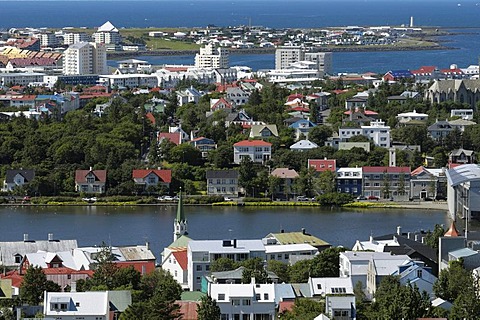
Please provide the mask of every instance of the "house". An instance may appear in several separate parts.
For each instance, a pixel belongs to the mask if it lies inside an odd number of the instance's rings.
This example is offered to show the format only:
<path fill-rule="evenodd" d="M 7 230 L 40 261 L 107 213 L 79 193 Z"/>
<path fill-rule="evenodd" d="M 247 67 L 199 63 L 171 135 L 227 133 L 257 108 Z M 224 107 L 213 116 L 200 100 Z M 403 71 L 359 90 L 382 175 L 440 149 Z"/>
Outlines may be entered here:
<path fill-rule="evenodd" d="M 281 182 L 274 192 L 274 197 L 277 199 L 282 199 L 289 200 L 294 193 L 294 184 L 295 180 L 299 177 L 298 173 L 293 169 L 283 168 L 276 168 L 271 172 L 271 176 L 277 177 L 277 178 L 281 179 Z"/>
<path fill-rule="evenodd" d="M 392 275 L 396 271 L 397 271 L 399 266 L 407 265 L 411 263 L 412 259 L 406 255 L 391 255 L 369 261 L 367 272 L 367 292 L 370 297 L 373 297 L 377 289 L 381 282 L 384 277 Z"/>
<path fill-rule="evenodd" d="M 314 149 L 318 148 L 318 145 L 317 144 L 306 139 L 298 141 L 297 142 L 290 146 L 290 149 L 294 151 L 300 151 L 300 152 Z"/>
<path fill-rule="evenodd" d="M 456 120 L 452 120 L 448 121 L 454 130 L 458 129 L 459 132 L 463 133 L 468 126 L 476 125 L 477 123 L 473 121 L 469 120 L 461 119 L 454 119 Z"/>
<path fill-rule="evenodd" d="M 274 123 L 274 125 L 252 125 L 250 131 L 249 138 L 259 138 L 261 139 L 273 137 L 279 137 L 277 127 Z"/>
<path fill-rule="evenodd" d="M 410 193 L 410 186 L 411 172 L 409 167 L 381 167 L 363 167 L 363 192 L 366 197 L 372 196 L 380 198 L 401 197 L 409 197 Z"/>
<path fill-rule="evenodd" d="M 61 240 L 55 239 L 52 233 L 48 233 L 48 240 L 36 240 L 30 239 L 28 234 L 23 234 L 23 241 L 12 241 L 0 242 L 0 265 L 7 267 L 19 267 L 21 264 L 27 253 L 35 253 L 39 251 L 49 252 L 68 251 L 77 248 L 77 240 Z"/>
<path fill-rule="evenodd" d="M 326 313 L 334 316 L 334 319 L 348 320 L 354 318 L 355 312 L 355 297 L 353 290 L 352 280 L 349 278 L 309 278 L 308 283 L 312 297 L 325 297 L 325 303 Z"/>
<path fill-rule="evenodd" d="M 420 292 L 426 291 L 432 299 L 435 297 L 433 290 L 433 286 L 437 279 L 437 278 L 432 272 L 432 268 L 425 266 L 425 263 L 420 261 L 412 261 L 407 264 L 399 266 L 397 270 L 392 275 L 399 276 L 400 284 L 405 285 L 409 284 L 418 288 Z"/>
<path fill-rule="evenodd" d="M 282 229 L 280 233 L 270 233 L 263 238 L 264 243 L 268 245 L 273 245 L 278 244 L 282 245 L 291 244 L 309 244 L 321 251 L 327 248 L 331 247 L 331 245 L 325 241 L 314 236 L 306 232 L 306 231 L 303 227 L 301 232 L 286 232 Z"/>
<path fill-rule="evenodd" d="M 274 244 L 268 245 L 268 240 L 264 239 L 265 249 L 265 253 L 267 262 L 270 260 L 275 260 L 289 265 L 293 265 L 297 262 L 301 260 L 313 259 L 318 253 L 318 249 L 310 244 L 305 243 L 301 244 Z"/>
<path fill-rule="evenodd" d="M 259 257 L 265 259 L 265 249 L 262 240 L 240 240 L 234 239 L 232 240 L 190 240 L 187 249 L 188 273 L 188 286 L 190 291 L 196 291 L 201 289 L 201 281 L 202 277 L 210 273 L 210 264 L 214 261 L 222 257 L 227 257 L 237 262 L 246 260 L 252 258 Z"/>
<path fill-rule="evenodd" d="M 204 94 L 196 89 L 192 86 L 188 88 L 182 90 L 176 91 L 178 106 L 182 106 L 187 103 L 198 104 L 198 103 L 200 99 Z"/>
<path fill-rule="evenodd" d="M 228 87 L 226 91 L 226 97 L 228 100 L 233 102 L 235 106 L 242 106 L 248 103 L 249 97 L 250 97 L 250 93 L 246 91 L 239 87 Z"/>
<path fill-rule="evenodd" d="M 179 132 L 171 133 L 163 132 L 159 132 L 158 135 L 158 144 L 161 144 L 163 140 L 167 139 L 166 140 L 171 142 L 177 145 L 181 144 L 183 142 L 181 133 Z"/>
<path fill-rule="evenodd" d="M 162 261 L 161 268 L 169 272 L 172 276 L 181 286 L 183 290 L 188 290 L 188 267 L 187 248 L 177 250 L 169 250 L 167 254 Z"/>
<path fill-rule="evenodd" d="M 390 147 L 390 127 L 385 125 L 385 122 L 381 120 L 376 120 L 365 126 L 361 126 L 362 131 L 362 135 L 363 135 L 371 139 L 376 146 L 385 147 Z"/>
<path fill-rule="evenodd" d="M 170 186 L 172 179 L 172 171 L 168 169 L 134 169 L 132 173 L 132 177 L 136 186 L 138 186 L 144 191 L 150 188 L 154 188 L 163 187 L 168 190 Z"/>
<path fill-rule="evenodd" d="M 12 191 L 16 188 L 21 188 L 19 187 L 25 186 L 33 180 L 35 176 L 35 170 L 29 169 L 7 169 L 5 178 L 2 190 L 4 192 Z"/>
<path fill-rule="evenodd" d="M 248 157 L 254 162 L 259 163 L 263 163 L 271 159 L 271 150 L 272 144 L 268 142 L 261 140 L 245 140 L 238 142 L 233 145 L 234 151 L 234 164 L 240 164 L 243 158 Z"/>
<path fill-rule="evenodd" d="M 435 140 L 441 140 L 448 136 L 454 129 L 451 125 L 447 120 L 443 121 L 441 121 L 437 120 L 434 124 L 430 125 L 427 130 L 428 130 L 429 135 Z"/>
<path fill-rule="evenodd" d="M 371 122 L 375 121 L 378 117 L 378 113 L 373 111 L 357 107 L 353 110 L 351 109 L 344 112 L 344 115 L 348 116 L 342 119 L 342 123 L 346 123 L 358 125 L 358 126 L 367 125 Z"/>
<path fill-rule="evenodd" d="M 412 124 L 425 124 L 428 119 L 428 114 L 421 113 L 417 113 L 415 109 L 414 108 L 413 112 L 400 113 L 396 117 L 400 125 L 401 124 L 405 124 L 403 125 Z"/>
<path fill-rule="evenodd" d="M 316 172 L 330 171 L 335 172 L 336 170 L 336 159 L 308 159 L 308 168 L 312 167 L 314 168 Z"/>
<path fill-rule="evenodd" d="M 199 137 L 193 139 L 189 141 L 189 144 L 201 151 L 202 157 L 202 158 L 206 158 L 208 155 L 209 151 L 214 150 L 215 150 L 217 146 L 214 140 L 212 139 L 207 138 L 203 137 Z"/>
<path fill-rule="evenodd" d="M 446 198 L 446 183 L 447 181 L 445 173 L 445 169 L 432 169 L 421 166 L 411 172 L 410 189 L 411 194 L 411 198 L 416 199 L 427 199 L 425 198 L 433 199 L 437 199 Z"/>
<path fill-rule="evenodd" d="M 75 175 L 75 189 L 77 192 L 102 194 L 106 192 L 106 188 L 107 170 L 93 170 L 90 166 L 90 170 L 76 170 Z"/>
<path fill-rule="evenodd" d="M 215 99 L 210 99 L 210 109 L 213 113 L 214 112 L 218 110 L 230 110 L 230 112 L 233 108 L 233 106 L 231 102 L 222 97 L 223 98 Z"/>
<path fill-rule="evenodd" d="M 211 284 L 241 284 L 243 279 L 243 274 L 246 268 L 241 266 L 233 270 L 215 272 L 211 272 L 211 274 L 206 276 L 202 278 L 202 287 L 201 291 L 206 293 L 211 291 Z M 267 276 L 269 280 L 269 283 L 278 283 L 278 276 L 273 272 L 267 270 Z"/>
<path fill-rule="evenodd" d="M 397 81 L 403 79 L 412 79 L 415 77 L 414 76 L 410 70 L 389 70 L 382 78 L 384 82 L 386 82 Z"/>
<path fill-rule="evenodd" d="M 350 110 L 357 110 L 364 109 L 368 106 L 367 105 L 368 96 L 356 96 L 358 97 L 353 97 L 349 99 L 346 99 L 345 104 L 345 109 Z"/>
<path fill-rule="evenodd" d="M 458 149 L 456 149 L 451 151 L 449 155 L 449 164 L 472 164 L 476 162 L 476 156 L 474 151 L 472 150 L 466 150 L 462 148 Z"/>
<path fill-rule="evenodd" d="M 207 195 L 217 195 L 230 196 L 237 197 L 239 192 L 238 181 L 238 170 L 206 170 L 207 190 Z"/>
<path fill-rule="evenodd" d="M 451 111 L 451 115 L 449 115 L 453 118 L 454 117 L 460 117 L 461 119 L 468 120 L 473 120 L 473 109 L 452 109 Z"/>
<path fill-rule="evenodd" d="M 209 294 L 216 303 L 220 307 L 221 315 L 220 319 L 251 319 L 274 320 L 276 308 L 275 297 L 275 284 L 256 284 L 253 277 L 251 284 L 212 284 Z M 241 314 L 244 317 L 240 318 Z"/>
<path fill-rule="evenodd" d="M 425 92 L 425 100 L 429 101 L 432 103 L 439 103 L 447 101 L 451 101 L 469 105 L 474 110 L 478 101 L 480 101 L 480 79 L 450 79 L 440 81 L 436 80 Z"/>
<path fill-rule="evenodd" d="M 45 318 L 49 318 L 71 320 L 75 320 L 80 318 L 87 319 L 107 320 L 112 319 L 118 319 L 119 315 L 132 304 L 131 290 L 119 290 L 117 291 L 98 291 L 76 292 L 45 292 L 44 296 L 43 311 Z"/>
<path fill-rule="evenodd" d="M 362 181 L 362 168 L 350 168 L 344 167 L 337 170 L 336 182 L 337 188 L 338 193 L 346 193 L 351 194 L 356 197 L 363 194 Z"/>
<path fill-rule="evenodd" d="M 313 107 L 317 107 L 319 111 L 323 111 L 327 109 L 328 107 L 328 103 L 327 105 L 328 98 L 331 94 L 327 92 L 318 92 L 306 96 L 305 98 L 308 103 Z"/>
<path fill-rule="evenodd" d="M 344 142 L 340 141 L 338 144 L 338 150 L 350 150 L 354 148 L 358 148 L 362 149 L 366 152 L 369 153 L 370 151 L 370 143 L 368 142 Z"/>
<path fill-rule="evenodd" d="M 301 119 L 291 124 L 289 127 L 294 129 L 295 133 L 295 139 L 298 141 L 303 134 L 303 137 L 308 138 L 308 134 L 309 132 L 312 128 L 318 126 L 309 120 L 305 119 Z"/>

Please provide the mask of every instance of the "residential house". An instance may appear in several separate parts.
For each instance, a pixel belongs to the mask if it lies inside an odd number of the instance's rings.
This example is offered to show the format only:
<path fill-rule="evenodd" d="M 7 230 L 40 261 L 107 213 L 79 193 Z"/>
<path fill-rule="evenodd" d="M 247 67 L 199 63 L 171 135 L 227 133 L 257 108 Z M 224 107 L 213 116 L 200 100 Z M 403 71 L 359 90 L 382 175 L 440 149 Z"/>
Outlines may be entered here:
<path fill-rule="evenodd" d="M 169 250 L 167 254 L 164 258 L 161 265 L 161 269 L 168 271 L 172 276 L 181 286 L 183 290 L 188 290 L 188 267 L 187 248 L 176 250 Z"/>
<path fill-rule="evenodd" d="M 348 320 L 355 317 L 355 296 L 353 292 L 353 286 L 350 278 L 309 278 L 308 284 L 313 298 L 318 297 L 325 297 L 325 312 L 330 315 L 334 316 L 334 319 Z"/>
<path fill-rule="evenodd" d="M 454 117 L 460 117 L 461 119 L 468 120 L 473 120 L 473 109 L 452 109 L 451 111 L 451 115 L 449 115 L 453 118 Z"/>
<path fill-rule="evenodd" d="M 328 103 L 327 105 L 328 98 L 331 94 L 327 92 L 317 92 L 319 93 L 315 93 L 305 96 L 306 100 L 310 105 L 312 107 L 316 107 L 319 111 L 323 111 L 327 109 L 328 107 Z"/>
<path fill-rule="evenodd" d="M 449 120 L 448 122 L 452 127 L 455 131 L 457 128 L 459 132 L 463 133 L 468 126 L 476 125 L 477 123 L 473 121 L 469 120 L 461 119 L 457 119 L 453 120 Z"/>
<path fill-rule="evenodd" d="M 437 120 L 434 124 L 430 125 L 427 130 L 428 130 L 429 135 L 435 140 L 441 140 L 448 136 L 454 129 L 451 125 L 447 120 L 443 121 L 441 121 Z"/>
<path fill-rule="evenodd" d="M 421 101 L 423 98 L 423 97 L 419 92 L 411 91 L 405 91 L 401 93 L 400 96 L 406 97 L 413 100 L 417 101 Z"/>
<path fill-rule="evenodd" d="M 356 96 L 358 97 L 353 97 L 349 99 L 346 99 L 345 104 L 345 109 L 352 111 L 352 110 L 356 110 L 365 109 L 367 106 L 368 96 Z"/>
<path fill-rule="evenodd" d="M 210 292 L 212 284 L 241 284 L 243 279 L 243 274 L 246 268 L 241 266 L 233 270 L 216 272 L 211 272 L 211 274 L 206 276 L 202 278 L 202 287 L 201 291 L 206 293 Z M 268 282 L 277 284 L 279 279 L 277 275 L 273 272 L 267 271 Z"/>
<path fill-rule="evenodd" d="M 306 231 L 303 227 L 301 232 L 286 232 L 282 229 L 279 233 L 270 233 L 263 238 L 262 241 L 268 245 L 273 245 L 280 244 L 278 245 L 295 244 L 309 244 L 321 251 L 332 246 L 329 243 L 306 232 Z"/>
<path fill-rule="evenodd" d="M 210 99 L 210 109 L 213 113 L 214 112 L 218 110 L 229 110 L 229 111 L 233 110 L 233 106 L 231 102 L 222 97 L 223 98 L 215 99 Z"/>
<path fill-rule="evenodd" d="M 410 70 L 391 70 L 387 72 L 382 78 L 384 82 L 388 82 L 397 81 L 403 79 L 412 79 L 415 77 L 414 76 Z"/>
<path fill-rule="evenodd" d="M 363 194 L 362 181 L 363 181 L 362 176 L 362 168 L 350 168 L 344 167 L 337 170 L 336 182 L 337 188 L 338 193 L 346 193 L 351 194 L 356 197 Z"/>
<path fill-rule="evenodd" d="M 189 240 L 187 251 L 188 271 L 188 286 L 191 291 L 196 291 L 201 289 L 201 278 L 210 273 L 210 264 L 214 261 L 222 257 L 231 259 L 237 262 L 258 257 L 265 259 L 265 248 L 261 240 Z"/>
<path fill-rule="evenodd" d="M 399 124 L 404 125 L 412 124 L 416 125 L 421 124 L 425 124 L 428 119 L 428 114 L 421 113 L 417 113 L 414 109 L 413 112 L 400 113 L 396 117 L 399 123 Z"/>
<path fill-rule="evenodd" d="M 204 94 L 196 89 L 192 86 L 192 87 L 177 91 L 176 90 L 177 97 L 177 101 L 179 106 L 183 106 L 185 104 L 189 103 L 198 104 L 198 103 L 200 99 Z"/>
<path fill-rule="evenodd" d="M 399 104 L 400 105 L 406 103 L 408 98 L 404 96 L 399 95 L 396 95 L 392 96 L 388 96 L 387 98 L 387 102 L 388 104 L 393 103 Z"/>
<path fill-rule="evenodd" d="M 182 134 L 179 132 L 171 133 L 163 132 L 159 132 L 158 135 L 158 144 L 160 144 L 165 140 L 169 141 L 175 144 L 176 145 L 183 143 Z"/>
<path fill-rule="evenodd" d="M 363 188 L 365 197 L 373 196 L 381 198 L 400 197 L 409 197 L 410 193 L 410 186 L 411 172 L 409 167 L 363 167 Z"/>
<path fill-rule="evenodd" d="M 409 263 L 404 265 L 398 266 L 398 268 L 393 274 L 394 276 L 398 276 L 401 284 L 404 285 L 409 285 L 416 286 L 420 292 L 426 291 L 432 299 L 435 297 L 433 290 L 433 286 L 437 279 L 437 278 L 432 272 L 432 268 L 425 266 L 425 263 L 421 261 L 412 261 Z"/>
<path fill-rule="evenodd" d="M 369 261 L 367 272 L 367 291 L 369 296 L 373 297 L 377 289 L 384 277 L 392 275 L 394 272 L 398 270 L 399 266 L 411 264 L 412 259 L 406 255 L 391 255 L 391 256 L 374 259 Z"/>
<path fill-rule="evenodd" d="M 358 148 L 362 149 L 366 152 L 369 153 L 370 151 L 370 143 L 368 142 L 341 142 L 341 140 L 338 144 L 338 150 L 350 150 L 354 148 Z"/>
<path fill-rule="evenodd" d="M 233 145 L 234 151 L 234 164 L 240 164 L 243 158 L 248 157 L 254 162 L 259 163 L 263 163 L 271 159 L 271 150 L 272 144 L 261 140 L 245 140 L 238 142 Z"/>
<path fill-rule="evenodd" d="M 277 199 L 282 199 L 289 200 L 294 193 L 294 184 L 295 180 L 299 177 L 298 173 L 293 169 L 283 168 L 276 168 L 271 172 L 271 176 L 277 177 L 277 178 L 281 179 L 279 186 L 278 185 L 274 192 L 274 197 Z"/>
<path fill-rule="evenodd" d="M 202 158 L 206 158 L 210 150 L 215 150 L 217 146 L 214 140 L 212 139 L 207 138 L 203 137 L 197 137 L 199 138 L 195 138 L 190 141 L 189 140 L 189 144 L 201 151 L 202 157 Z"/>
<path fill-rule="evenodd" d="M 228 127 L 232 124 L 240 125 L 245 128 L 251 128 L 252 125 L 265 125 L 265 123 L 261 121 L 254 121 L 252 117 L 250 117 L 243 109 L 237 112 L 233 112 L 229 113 L 225 119 L 225 126 Z"/>
<path fill-rule="evenodd" d="M 302 140 L 298 141 L 289 147 L 293 151 L 301 151 L 299 152 L 315 149 L 319 147 L 317 144 L 306 139 L 304 140 Z"/>
<path fill-rule="evenodd" d="M 327 171 L 336 172 L 336 159 L 308 159 L 308 168 L 312 167 L 314 168 L 316 172 L 320 172 Z"/>
<path fill-rule="evenodd" d="M 106 192 L 106 188 L 107 170 L 94 170 L 91 168 L 88 170 L 76 170 L 75 175 L 75 189 L 77 192 L 102 194 Z"/>
<path fill-rule="evenodd" d="M 362 135 L 370 138 L 376 146 L 385 147 L 390 147 L 390 127 L 385 125 L 385 122 L 381 120 L 371 122 L 369 126 L 361 126 L 362 130 Z"/>
<path fill-rule="evenodd" d="M 436 169 L 432 169 L 421 166 L 411 172 L 410 189 L 412 199 L 442 199 L 446 198 L 446 185 L 447 181 L 444 168 Z"/>
<path fill-rule="evenodd" d="M 298 141 L 303 134 L 303 137 L 308 138 L 308 134 L 309 132 L 312 128 L 318 126 L 309 120 L 305 119 L 301 119 L 296 122 L 291 124 L 289 127 L 294 129 L 295 133 L 295 139 Z"/>
<path fill-rule="evenodd" d="M 301 260 L 306 260 L 313 259 L 318 253 L 318 249 L 310 244 L 305 243 L 301 244 L 287 244 L 283 245 L 279 244 L 274 244 L 268 245 L 269 240 L 264 239 L 266 259 L 268 263 L 269 260 L 275 260 L 289 265 L 293 265 L 297 262 Z"/>
<path fill-rule="evenodd" d="M 0 265 L 7 267 L 19 267 L 21 264 L 27 253 L 35 253 L 39 251 L 50 252 L 68 251 L 77 248 L 77 240 L 59 240 L 54 238 L 53 234 L 49 233 L 48 236 L 48 240 L 36 240 L 30 239 L 28 234 L 23 234 L 23 241 L 8 241 L 0 242 Z"/>
<path fill-rule="evenodd" d="M 238 181 L 238 170 L 206 170 L 207 190 L 207 195 L 219 195 L 233 197 L 237 197 L 239 192 Z"/>
<path fill-rule="evenodd" d="M 258 138 L 263 139 L 273 137 L 279 137 L 277 127 L 274 123 L 274 125 L 252 125 L 250 131 L 249 138 Z"/>
<path fill-rule="evenodd" d="M 212 284 L 209 294 L 219 307 L 221 312 L 220 320 L 239 319 L 251 319 L 274 320 L 276 312 L 275 293 L 275 284 L 256 284 L 253 277 L 251 284 Z"/>
<path fill-rule="evenodd" d="M 172 171 L 169 169 L 133 169 L 132 175 L 135 185 L 140 187 L 143 192 L 151 188 L 157 188 L 162 187 L 168 190 L 170 186 L 172 179 Z"/>
<path fill-rule="evenodd" d="M 465 236 L 461 236 L 457 229 L 454 221 L 452 222 L 449 229 L 445 233 L 443 237 L 439 237 L 438 250 L 438 274 L 442 270 L 448 268 L 449 264 L 450 258 L 457 257 L 461 255 L 461 251 L 452 256 L 448 255 L 453 252 L 467 248 L 467 240 Z"/>
<path fill-rule="evenodd" d="M 33 180 L 35 176 L 35 170 L 29 169 L 7 169 L 5 179 L 3 185 L 2 191 L 5 192 L 12 191 L 16 188 L 21 188 L 19 187 L 25 186 Z"/>
<path fill-rule="evenodd" d="M 456 149 L 451 151 L 449 155 L 449 164 L 460 164 L 458 165 L 467 164 L 472 164 L 476 162 L 476 155 L 474 151 L 472 150 L 466 150 L 462 148 L 458 149 Z"/>
<path fill-rule="evenodd" d="M 250 93 L 246 91 L 239 87 L 228 87 L 226 91 L 226 97 L 228 100 L 233 102 L 233 103 L 236 107 L 241 106 L 247 104 L 250 96 Z"/>
<path fill-rule="evenodd" d="M 118 319 L 120 314 L 132 304 L 131 290 L 119 290 L 117 291 L 98 291 L 76 292 L 44 292 L 43 313 L 45 318 L 49 318 L 71 320 L 75 320 L 80 318 L 101 320 Z"/>
<path fill-rule="evenodd" d="M 367 125 L 374 121 L 378 118 L 378 113 L 373 111 L 361 108 L 356 108 L 353 110 L 348 110 L 344 112 L 344 115 L 346 115 L 346 117 L 342 119 L 342 123 L 346 123 L 358 125 L 358 126 Z"/>

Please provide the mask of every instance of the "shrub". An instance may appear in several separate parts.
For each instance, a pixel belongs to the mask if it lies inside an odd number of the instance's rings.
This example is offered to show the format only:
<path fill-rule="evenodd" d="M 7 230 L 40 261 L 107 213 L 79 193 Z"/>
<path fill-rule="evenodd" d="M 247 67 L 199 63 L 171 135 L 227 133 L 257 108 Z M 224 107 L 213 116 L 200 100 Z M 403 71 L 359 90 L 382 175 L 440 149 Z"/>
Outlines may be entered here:
<path fill-rule="evenodd" d="M 317 201 L 323 206 L 341 206 L 348 203 L 352 202 L 354 198 L 351 194 L 341 193 L 327 193 L 321 195 L 317 197 Z"/>
<path fill-rule="evenodd" d="M 269 198 L 257 198 L 249 197 L 245 197 L 244 200 L 244 202 L 271 202 L 273 201 Z"/>

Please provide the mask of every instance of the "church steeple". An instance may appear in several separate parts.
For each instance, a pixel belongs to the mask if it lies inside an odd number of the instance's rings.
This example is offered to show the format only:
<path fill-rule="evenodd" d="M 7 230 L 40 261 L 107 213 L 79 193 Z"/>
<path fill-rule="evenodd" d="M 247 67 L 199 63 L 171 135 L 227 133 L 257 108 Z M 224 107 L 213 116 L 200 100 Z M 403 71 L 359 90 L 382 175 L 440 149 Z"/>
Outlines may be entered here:
<path fill-rule="evenodd" d="M 177 206 L 176 220 L 175 218 L 174 223 L 174 241 L 176 241 L 180 236 L 188 234 L 187 229 L 187 220 L 186 220 L 183 208 L 183 202 L 182 191 L 180 188 L 179 198 Z"/>

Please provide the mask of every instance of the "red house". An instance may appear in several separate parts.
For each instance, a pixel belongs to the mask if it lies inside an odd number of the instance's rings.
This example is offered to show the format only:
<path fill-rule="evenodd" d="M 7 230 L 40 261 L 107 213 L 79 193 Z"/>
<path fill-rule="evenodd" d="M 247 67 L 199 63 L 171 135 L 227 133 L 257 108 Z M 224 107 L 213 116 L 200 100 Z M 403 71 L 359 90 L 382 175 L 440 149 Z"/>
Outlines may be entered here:
<path fill-rule="evenodd" d="M 336 159 L 308 159 L 308 167 L 314 167 L 317 172 L 329 171 L 336 172 Z"/>
<path fill-rule="evenodd" d="M 172 171 L 164 169 L 136 169 L 138 170 L 133 170 L 132 175 L 134 181 L 136 185 L 141 186 L 144 190 L 152 186 L 156 187 L 160 186 L 164 186 L 168 189 L 172 180 Z"/>

